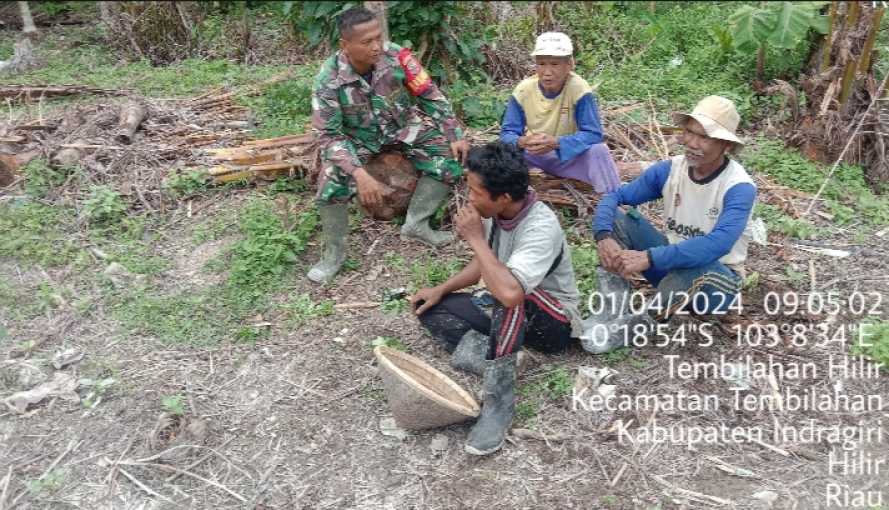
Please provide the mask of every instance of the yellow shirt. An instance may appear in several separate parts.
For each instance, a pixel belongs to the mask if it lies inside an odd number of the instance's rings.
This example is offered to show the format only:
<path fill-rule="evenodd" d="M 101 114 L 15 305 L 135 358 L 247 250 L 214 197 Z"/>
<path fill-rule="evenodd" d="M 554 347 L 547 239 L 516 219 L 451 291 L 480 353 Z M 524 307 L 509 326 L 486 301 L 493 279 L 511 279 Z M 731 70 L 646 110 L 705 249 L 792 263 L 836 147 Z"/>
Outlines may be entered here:
<path fill-rule="evenodd" d="M 571 71 L 559 95 L 551 99 L 546 98 L 541 91 L 539 85 L 539 78 L 535 75 L 525 79 L 517 85 L 513 92 L 513 96 L 522 108 L 526 118 L 526 133 L 545 133 L 557 137 L 574 134 L 577 130 L 575 111 L 575 105 L 584 95 L 593 92 L 587 81 Z"/>

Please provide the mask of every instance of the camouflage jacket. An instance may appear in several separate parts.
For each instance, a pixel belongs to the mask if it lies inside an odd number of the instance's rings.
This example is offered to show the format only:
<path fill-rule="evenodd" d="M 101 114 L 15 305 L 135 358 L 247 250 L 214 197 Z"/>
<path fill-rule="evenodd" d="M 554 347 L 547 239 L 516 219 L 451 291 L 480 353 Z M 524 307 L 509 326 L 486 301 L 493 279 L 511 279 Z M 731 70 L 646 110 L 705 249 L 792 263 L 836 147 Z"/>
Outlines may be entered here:
<path fill-rule="evenodd" d="M 356 144 L 373 153 L 378 153 L 382 146 L 411 138 L 422 123 L 417 106 L 437 123 L 449 142 L 461 139 L 463 134 L 448 101 L 408 49 L 389 42 L 374 69 L 370 85 L 355 71 L 341 50 L 324 62 L 315 80 L 312 102 L 312 127 L 319 135 L 320 147 L 325 158 L 349 174 L 362 165 L 357 155 Z"/>

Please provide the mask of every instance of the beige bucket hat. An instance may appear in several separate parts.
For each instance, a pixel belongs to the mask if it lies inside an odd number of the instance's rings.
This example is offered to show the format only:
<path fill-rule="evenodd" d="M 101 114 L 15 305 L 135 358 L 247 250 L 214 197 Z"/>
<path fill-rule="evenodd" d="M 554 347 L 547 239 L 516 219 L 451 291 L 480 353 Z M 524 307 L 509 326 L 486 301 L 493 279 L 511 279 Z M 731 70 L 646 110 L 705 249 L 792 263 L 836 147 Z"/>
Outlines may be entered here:
<path fill-rule="evenodd" d="M 675 124 L 682 126 L 690 118 L 697 120 L 703 127 L 709 137 L 729 141 L 739 145 L 745 144 L 736 134 L 740 119 L 735 106 L 731 100 L 721 96 L 711 95 L 701 100 L 691 113 L 674 113 L 672 117 Z"/>

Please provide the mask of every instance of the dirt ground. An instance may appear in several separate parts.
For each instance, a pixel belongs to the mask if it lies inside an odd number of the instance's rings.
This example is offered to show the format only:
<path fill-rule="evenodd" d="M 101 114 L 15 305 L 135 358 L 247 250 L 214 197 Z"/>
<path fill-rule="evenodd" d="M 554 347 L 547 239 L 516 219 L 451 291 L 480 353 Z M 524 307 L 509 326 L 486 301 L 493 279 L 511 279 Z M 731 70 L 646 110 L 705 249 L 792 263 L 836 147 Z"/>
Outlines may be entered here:
<path fill-rule="evenodd" d="M 95 408 L 54 397 L 30 408 L 23 416 L 0 410 L 0 508 L 360 508 L 365 509 L 548 508 L 672 509 L 687 508 L 853 508 L 852 501 L 838 507 L 825 499 L 832 482 L 889 498 L 889 469 L 846 475 L 828 470 L 829 455 L 840 447 L 827 441 L 719 441 L 714 444 L 634 440 L 634 433 L 653 424 L 680 426 L 773 427 L 814 423 L 821 426 L 889 423 L 886 407 L 859 411 L 732 410 L 730 382 L 720 377 L 679 378 L 670 372 L 667 354 L 688 361 L 774 357 L 786 367 L 800 361 L 819 366 L 817 377 L 777 380 L 779 387 L 824 392 L 839 384 L 843 393 L 889 396 L 886 373 L 871 379 L 827 377 L 827 363 L 846 348 L 838 345 L 770 348 L 740 346 L 727 334 L 716 334 L 712 346 L 700 347 L 693 333 L 687 346 L 633 348 L 631 355 L 615 363 L 575 347 L 561 356 L 536 355 L 536 362 L 519 382 L 539 379 L 556 366 L 574 375 L 578 366 L 612 367 L 617 394 L 693 394 L 721 396 L 720 408 L 698 412 L 659 410 L 588 411 L 569 396 L 545 401 L 536 420 L 522 426 L 537 429 L 546 440 L 512 438 L 500 453 L 478 459 L 462 452 L 469 424 L 413 433 L 402 440 L 381 434 L 379 420 L 391 416 L 369 342 L 378 336 L 398 336 L 411 352 L 434 365 L 474 393 L 481 381 L 452 371 L 446 357 L 407 312 L 393 315 L 377 308 L 345 310 L 293 329 L 272 322 L 268 338 L 257 343 L 199 347 L 160 344 L 155 338 L 120 336 L 118 326 L 100 309 L 84 314 L 64 304 L 41 319 L 24 323 L 13 320 L 9 309 L 0 318 L 9 335 L 4 350 L 3 397 L 10 395 L 29 365 L 45 375 L 54 371 L 47 363 L 56 351 L 73 348 L 85 354 L 84 359 L 60 370 L 75 377 L 114 377 L 116 382 Z M 888 308 L 886 243 L 876 236 L 861 244 L 832 238 L 830 245 L 854 252 L 844 260 L 810 253 L 774 236 L 768 245 L 752 247 L 750 268 L 762 274 L 761 286 L 747 295 L 743 317 L 727 322 L 824 322 L 828 316 L 773 318 L 762 309 L 766 292 L 790 290 L 783 269 L 788 265 L 817 269 L 800 291 L 864 292 L 871 304 L 882 295 L 882 318 Z M 333 299 L 341 303 L 379 300 L 380 288 L 407 284 L 406 276 L 383 269 L 376 281 L 367 280 L 386 251 L 400 252 L 410 259 L 424 255 L 463 256 L 466 247 L 459 243 L 436 252 L 398 240 L 396 226 L 367 219 L 351 236 L 351 257 L 360 261 L 360 269 L 342 275 L 329 287 L 312 286 L 304 277 L 304 268 L 318 256 L 318 246 L 309 249 L 299 267 L 286 276 L 316 300 Z M 197 266 L 226 244 L 223 239 L 195 246 L 188 233 L 213 216 L 238 206 L 243 194 L 236 193 L 208 205 L 169 233 L 156 250 L 175 259 L 171 269 L 159 275 L 182 287 L 207 285 Z M 5 261 L 0 266 L 0 279 L 17 288 L 34 289 L 47 278 L 61 285 L 80 276 L 68 270 L 42 271 Z M 161 396 L 179 393 L 186 396 L 184 423 L 159 423 Z M 26 338 L 46 340 L 26 358 L 13 357 L 11 347 Z M 751 377 L 746 395 L 771 394 L 768 378 Z M 881 442 L 851 441 L 877 458 L 885 456 L 887 436 Z M 705 320 L 687 318 L 670 323 L 673 329 Z M 856 320 L 840 316 L 837 324 Z"/>

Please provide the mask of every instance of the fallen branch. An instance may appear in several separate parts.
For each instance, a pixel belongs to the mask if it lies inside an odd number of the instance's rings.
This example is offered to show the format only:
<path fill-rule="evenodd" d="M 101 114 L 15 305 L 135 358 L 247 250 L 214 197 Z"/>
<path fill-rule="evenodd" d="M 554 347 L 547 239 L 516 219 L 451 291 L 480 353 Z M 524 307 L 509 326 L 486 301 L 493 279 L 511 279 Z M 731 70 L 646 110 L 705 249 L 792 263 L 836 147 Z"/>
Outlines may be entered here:
<path fill-rule="evenodd" d="M 3 480 L 3 488 L 1 493 L 0 491 L 0 510 L 5 510 L 6 506 L 5 505 L 7 497 L 8 489 L 11 480 L 12 474 L 12 466 L 9 466 L 8 471 L 6 475 Z"/>
<path fill-rule="evenodd" d="M 196 474 L 170 465 L 148 462 L 122 461 L 117 464 L 121 465 L 132 466 L 153 467 L 169 471 L 183 475 L 188 476 L 224 491 L 236 499 L 243 503 L 247 502 L 246 498 L 233 491 L 227 487 L 219 483 L 202 477 Z M 122 472 L 126 473 L 122 468 L 118 468 Z"/>
<path fill-rule="evenodd" d="M 123 468 L 117 465 L 117 470 L 135 484 L 141 489 L 150 495 L 168 502 L 176 507 L 178 505 L 172 500 L 151 489 L 151 488 L 144 484 Z"/>
<path fill-rule="evenodd" d="M 345 303 L 334 305 L 334 309 L 340 310 L 349 309 L 354 309 L 373 308 L 377 307 L 381 305 L 381 303 L 375 302 L 355 302 L 351 303 Z"/>
<path fill-rule="evenodd" d="M 130 92 L 122 90 L 96 88 L 79 85 L 32 86 L 20 85 L 7 85 L 5 86 L 0 86 L 0 98 L 10 98 L 14 99 L 25 98 L 30 101 L 32 98 L 49 97 L 54 97 L 87 94 L 120 95 L 125 95 Z"/>
<path fill-rule="evenodd" d="M 675 485 L 656 475 L 651 477 L 662 485 L 673 491 L 690 498 L 707 501 L 721 505 L 733 505 L 732 501 L 714 496 L 682 488 Z"/>

